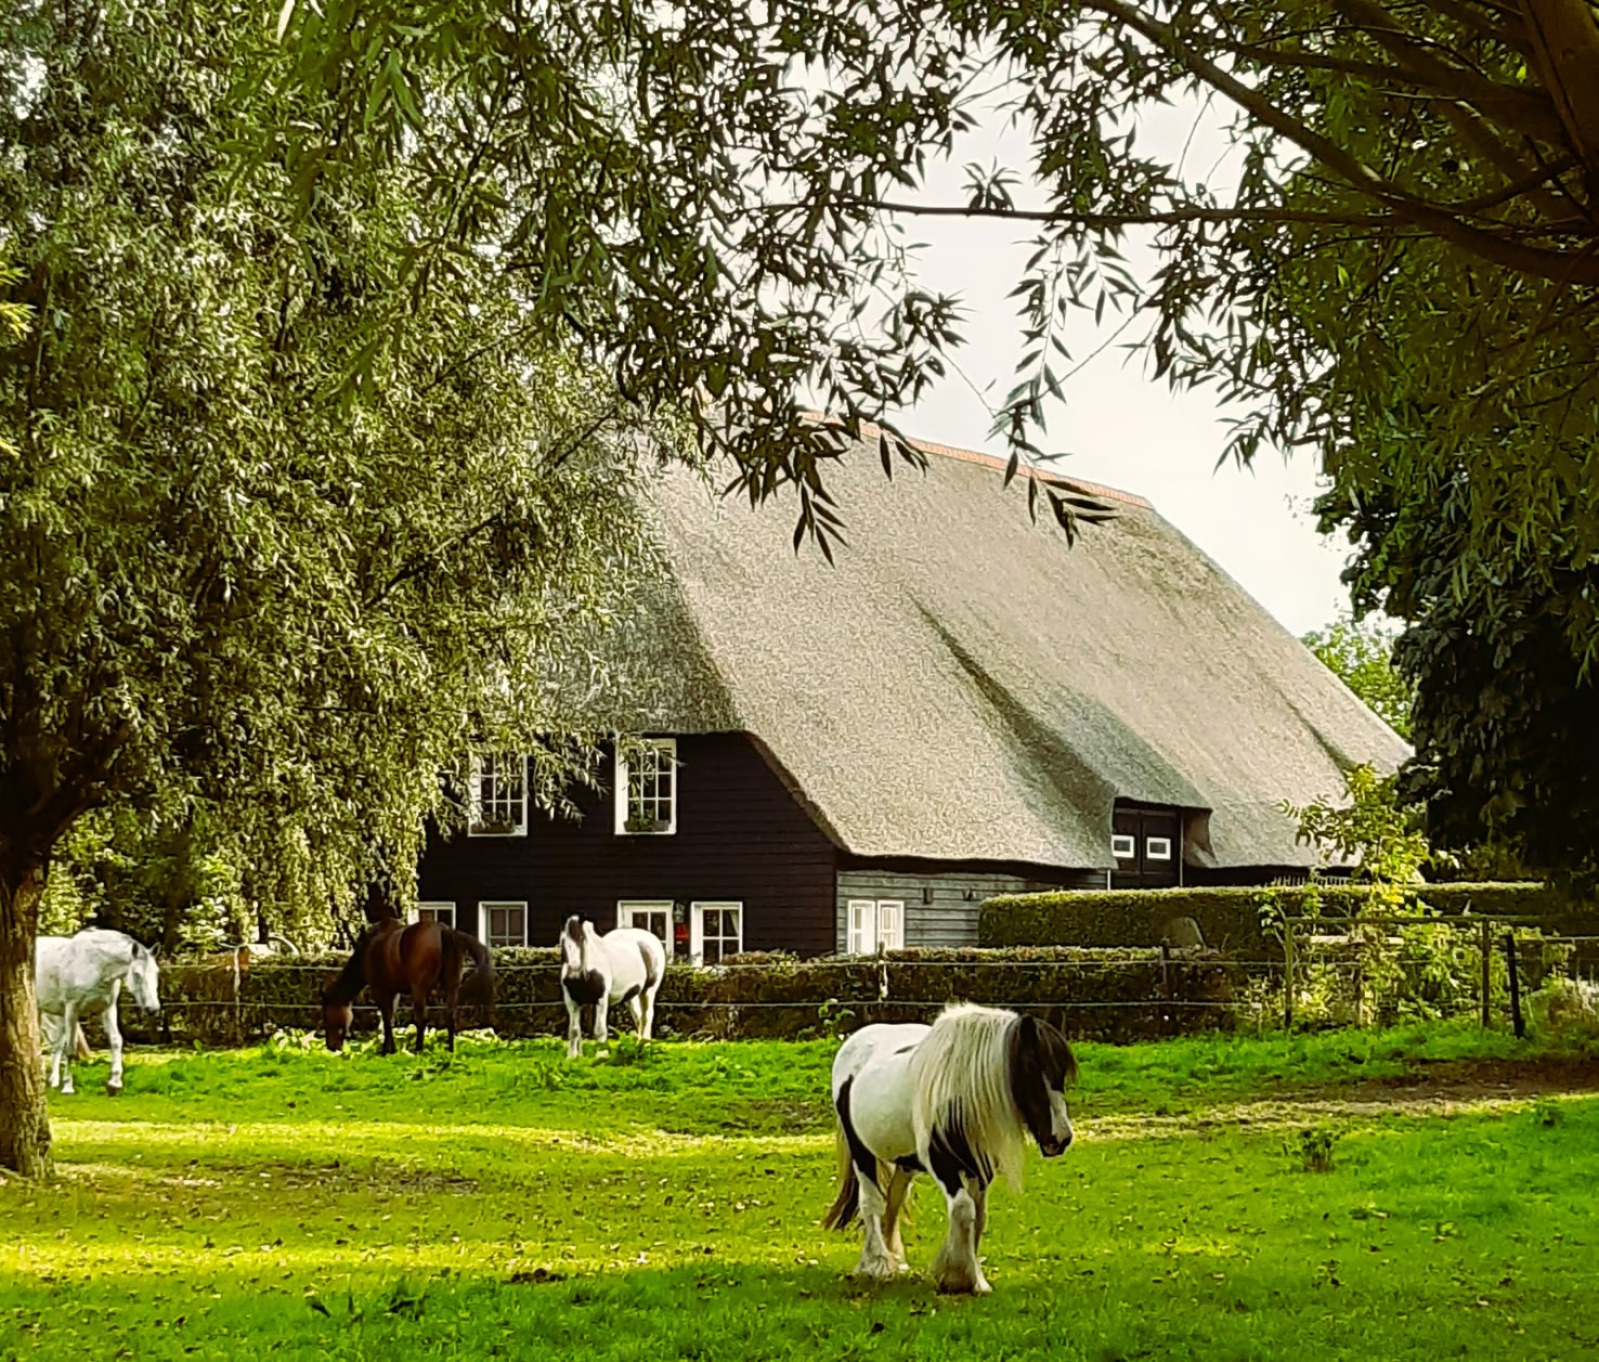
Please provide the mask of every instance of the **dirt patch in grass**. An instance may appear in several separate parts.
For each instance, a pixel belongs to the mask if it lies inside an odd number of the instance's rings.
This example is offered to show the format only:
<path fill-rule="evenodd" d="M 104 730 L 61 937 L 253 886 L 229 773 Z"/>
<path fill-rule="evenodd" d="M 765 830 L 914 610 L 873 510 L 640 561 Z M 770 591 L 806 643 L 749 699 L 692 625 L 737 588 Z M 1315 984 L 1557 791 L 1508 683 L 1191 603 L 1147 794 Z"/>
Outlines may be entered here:
<path fill-rule="evenodd" d="M 291 1190 L 318 1189 L 332 1194 L 369 1193 L 384 1195 L 400 1192 L 413 1193 L 471 1195 L 479 1191 L 479 1181 L 450 1172 L 413 1166 L 398 1168 L 390 1166 L 351 1167 L 338 1163 L 323 1165 L 295 1164 L 269 1161 L 244 1165 L 209 1164 L 188 1169 L 184 1173 L 159 1178 L 164 1182 L 180 1186 L 200 1186 Z"/>
<path fill-rule="evenodd" d="M 1419 1061 L 1402 1075 L 1305 1089 L 1293 1096 L 1152 1113 L 1120 1113 L 1096 1118 L 1085 1112 L 1085 1133 L 1089 1139 L 1128 1139 L 1199 1132 L 1221 1128 L 1270 1128 L 1303 1125 L 1307 1119 L 1375 1120 L 1391 1114 L 1440 1117 L 1524 1106 L 1536 1099 L 1599 1092 L 1599 1059 L 1557 1056 L 1524 1060 Z"/>
<path fill-rule="evenodd" d="M 1317 1096 L 1342 1097 L 1346 1100 L 1406 1105 L 1529 1099 L 1563 1093 L 1599 1092 L 1599 1059 L 1582 1056 L 1547 1056 L 1526 1060 L 1413 1061 L 1405 1074 L 1324 1091 Z"/>

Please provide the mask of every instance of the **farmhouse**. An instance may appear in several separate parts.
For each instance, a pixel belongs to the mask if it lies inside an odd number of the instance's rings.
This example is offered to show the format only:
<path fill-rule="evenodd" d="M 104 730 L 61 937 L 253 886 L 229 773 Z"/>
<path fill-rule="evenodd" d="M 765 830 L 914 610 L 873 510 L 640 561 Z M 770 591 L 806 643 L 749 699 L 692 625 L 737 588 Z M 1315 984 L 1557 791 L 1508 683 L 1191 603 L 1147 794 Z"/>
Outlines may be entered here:
<path fill-rule="evenodd" d="M 470 830 L 431 842 L 419 870 L 421 907 L 499 945 L 552 944 L 567 914 L 654 929 L 674 953 L 710 963 L 739 950 L 789 950 L 805 956 L 906 946 L 975 944 L 979 901 L 1018 889 L 1266 882 L 1315 862 L 1281 805 L 1339 795 L 1345 769 L 1365 761 L 1389 770 L 1407 754 L 1403 743 L 1244 591 L 1140 497 L 1052 476 L 1052 485 L 1096 498 L 1116 514 L 1069 544 L 1045 514 L 1031 521 L 1020 484 L 1004 492 L 1002 461 L 925 443 L 926 473 L 901 465 L 886 479 L 876 448 L 855 447 L 827 474 L 848 538 L 831 565 L 812 546 L 793 547 L 796 500 L 781 495 L 760 508 L 717 498 L 702 475 L 673 467 L 652 484 L 648 509 L 665 569 L 635 594 L 611 641 L 645 683 L 601 700 L 607 727 L 631 736 L 610 758 L 610 789 L 575 793 L 581 819 L 555 819 L 529 808 L 521 757 L 483 757 L 476 768 Z"/>

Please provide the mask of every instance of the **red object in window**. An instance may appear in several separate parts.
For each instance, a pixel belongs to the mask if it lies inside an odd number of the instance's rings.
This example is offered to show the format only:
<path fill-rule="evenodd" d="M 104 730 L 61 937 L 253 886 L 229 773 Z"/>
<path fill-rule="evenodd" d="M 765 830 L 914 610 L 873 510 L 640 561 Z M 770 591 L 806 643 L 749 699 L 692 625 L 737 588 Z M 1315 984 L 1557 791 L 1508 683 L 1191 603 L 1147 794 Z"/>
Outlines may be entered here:
<path fill-rule="evenodd" d="M 686 950 L 690 942 L 690 929 L 687 923 L 679 923 L 675 925 L 674 936 L 675 943 L 678 947 Z"/>

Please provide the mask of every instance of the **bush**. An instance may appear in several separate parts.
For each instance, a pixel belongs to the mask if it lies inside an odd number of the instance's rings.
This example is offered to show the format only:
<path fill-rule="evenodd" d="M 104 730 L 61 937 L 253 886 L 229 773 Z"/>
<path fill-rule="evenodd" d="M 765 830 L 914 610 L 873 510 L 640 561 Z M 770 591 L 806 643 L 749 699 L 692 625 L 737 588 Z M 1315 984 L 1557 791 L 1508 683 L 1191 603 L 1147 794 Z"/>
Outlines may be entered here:
<path fill-rule="evenodd" d="M 1153 890 L 1071 891 L 1002 896 L 987 900 L 980 906 L 979 941 L 985 947 L 1048 946 L 1158 946 L 1175 919 L 1187 917 L 1197 921 L 1207 945 L 1240 960 L 1281 957 L 1275 936 L 1262 925 L 1263 911 L 1298 917 L 1312 910 L 1329 919 L 1356 917 L 1372 896 L 1369 885 L 1316 883 L 1310 885 L 1271 887 L 1191 887 Z M 1404 913 L 1431 910 L 1448 917 L 1464 913 L 1547 917 L 1553 925 L 1570 925 L 1592 920 L 1548 886 L 1535 883 L 1425 883 L 1403 887 Z"/>

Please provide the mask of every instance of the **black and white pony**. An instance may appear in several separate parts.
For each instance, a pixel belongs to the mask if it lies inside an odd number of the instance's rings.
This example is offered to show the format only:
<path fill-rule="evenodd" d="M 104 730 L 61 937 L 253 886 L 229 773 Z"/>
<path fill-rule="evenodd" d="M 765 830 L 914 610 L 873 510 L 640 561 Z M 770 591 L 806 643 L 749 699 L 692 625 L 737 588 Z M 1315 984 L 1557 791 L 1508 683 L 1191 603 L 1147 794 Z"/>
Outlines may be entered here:
<path fill-rule="evenodd" d="M 581 1007 L 590 1004 L 595 1006 L 594 1040 L 602 1044 L 608 1039 L 608 1008 L 613 1003 L 629 1003 L 633 1012 L 640 1042 L 651 1039 L 655 1002 L 666 970 L 665 948 L 655 935 L 639 928 L 617 928 L 601 937 L 592 924 L 573 914 L 567 921 L 560 937 L 562 991 L 569 1018 L 568 1058 L 575 1058 L 581 1054 Z"/>
<path fill-rule="evenodd" d="M 840 1190 L 822 1223 L 841 1230 L 859 1217 L 865 1237 L 855 1274 L 885 1279 L 907 1269 L 899 1223 L 914 1176 L 929 1172 L 945 1193 L 949 1231 L 931 1269 L 938 1291 L 986 1294 L 990 1289 L 977 1256 L 986 1221 L 986 1190 L 998 1174 L 1019 1190 L 1026 1139 L 1030 1135 L 1046 1158 L 1061 1155 L 1074 1138 L 1063 1087 L 1077 1076 L 1076 1060 L 1064 1036 L 1050 1024 L 1010 1012 L 968 1004 L 948 1007 L 932 1024 L 869 1025 L 847 1038 L 834 1060 L 832 1082 L 840 1161 Z"/>
<path fill-rule="evenodd" d="M 42 1030 L 50 1060 L 49 1084 L 68 1096 L 74 1092 L 71 1064 L 79 1033 L 79 1016 L 100 1012 L 112 1055 L 106 1091 L 117 1096 L 123 1085 L 123 1041 L 117 1019 L 118 1000 L 124 984 L 140 1008 L 150 1017 L 159 1013 L 158 968 L 154 954 L 131 937 L 110 929 L 88 929 L 68 938 L 47 936 L 36 939 L 35 989 Z"/>

